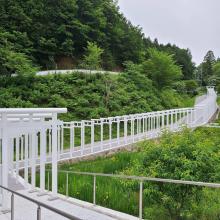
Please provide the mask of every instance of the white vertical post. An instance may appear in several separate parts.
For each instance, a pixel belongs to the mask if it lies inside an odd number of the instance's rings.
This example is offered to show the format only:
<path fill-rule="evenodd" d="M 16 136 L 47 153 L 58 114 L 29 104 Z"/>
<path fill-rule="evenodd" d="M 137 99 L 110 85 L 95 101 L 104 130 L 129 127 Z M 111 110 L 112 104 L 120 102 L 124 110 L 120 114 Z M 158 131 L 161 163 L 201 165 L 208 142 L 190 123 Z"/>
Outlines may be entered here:
<path fill-rule="evenodd" d="M 148 120 L 148 131 L 151 132 L 151 115 L 149 115 Z"/>
<path fill-rule="evenodd" d="M 70 125 L 70 131 L 69 129 L 70 133 L 70 152 L 72 152 L 72 144 L 73 146 L 72 141 L 72 122 Z"/>
<path fill-rule="evenodd" d="M 127 127 L 128 123 L 127 122 L 127 118 L 124 118 L 124 135 L 125 143 L 127 143 Z"/>
<path fill-rule="evenodd" d="M 35 143 L 36 141 L 35 146 L 35 155 L 36 153 L 35 157 L 37 160 L 39 153 L 39 138 L 38 133 L 37 131 L 35 137 L 36 135 Z"/>
<path fill-rule="evenodd" d="M 162 128 L 164 128 L 164 111 L 162 114 Z"/>
<path fill-rule="evenodd" d="M 84 140 L 85 142 L 85 136 L 84 138 L 85 134 L 85 130 L 84 132 L 85 126 L 84 125 L 84 121 L 81 121 L 81 155 L 83 155 L 84 149 L 84 142 L 85 144 Z"/>
<path fill-rule="evenodd" d="M 187 117 L 186 115 L 187 119 L 187 127 L 190 127 L 190 118 L 189 113 L 190 115 L 190 110 L 187 110 L 186 113 Z"/>
<path fill-rule="evenodd" d="M 192 126 L 193 122 L 193 110 L 191 108 L 190 112 L 191 110 L 191 120 L 190 121 L 192 122 L 190 122 Z"/>
<path fill-rule="evenodd" d="M 25 163 L 24 178 L 27 185 L 28 183 L 28 134 L 25 134 L 24 139 L 25 137 Z"/>
<path fill-rule="evenodd" d="M 61 146 L 61 141 L 60 143 L 61 139 L 60 137 L 62 137 L 60 135 L 61 129 L 60 125 L 58 125 L 57 134 L 57 142 L 58 154 L 58 158 L 60 158 Z"/>
<path fill-rule="evenodd" d="M 58 157 L 57 156 L 57 114 L 53 113 L 52 120 L 52 192 L 54 195 L 57 194 L 57 161 Z"/>
<path fill-rule="evenodd" d="M 145 133 L 147 133 L 148 129 L 148 116 L 146 114 L 145 119 Z"/>
<path fill-rule="evenodd" d="M 36 181 L 36 135 L 35 131 L 33 131 L 31 137 L 31 183 L 32 187 L 35 187 Z"/>
<path fill-rule="evenodd" d="M 109 134 L 110 148 L 112 144 L 112 122 L 110 118 L 108 122 L 109 122 Z"/>
<path fill-rule="evenodd" d="M 160 128 L 160 117 L 159 113 L 157 113 L 156 120 L 156 127 L 158 131 Z"/>
<path fill-rule="evenodd" d="M 7 126 L 7 115 L 3 113 L 2 116 L 2 122 L 3 126 L 2 131 L 2 174 L 1 172 L 2 178 L 2 184 L 4 187 L 8 187 L 8 174 L 9 170 L 8 159 L 8 138 L 7 131 L 8 133 Z M 8 203 L 7 191 L 3 190 L 2 195 L 2 208 L 3 210 L 7 209 Z"/>
<path fill-rule="evenodd" d="M 64 130 L 63 125 L 62 123 L 61 132 L 61 151 L 63 154 L 64 148 Z"/>
<path fill-rule="evenodd" d="M 193 119 L 192 123 L 194 124 L 194 120 L 195 122 L 196 116 L 195 109 L 194 108 L 192 109 Z M 192 126 L 193 126 L 193 125 L 192 124 Z"/>
<path fill-rule="evenodd" d="M 100 128 L 101 132 L 100 130 L 101 136 L 101 151 L 103 148 L 103 121 L 101 118 L 100 124 L 101 122 L 100 126 Z"/>
<path fill-rule="evenodd" d="M 94 132 L 95 126 L 94 125 L 94 121 L 91 121 L 91 151 L 94 152 Z"/>
<path fill-rule="evenodd" d="M 143 183 L 141 180 L 140 184 L 139 199 L 139 219 L 142 220 L 143 206 Z"/>
<path fill-rule="evenodd" d="M 21 160 L 25 159 L 24 158 L 24 137 L 22 134 L 21 139 Z"/>
<path fill-rule="evenodd" d="M 73 151 L 73 128 L 74 130 L 73 126 L 74 126 L 72 122 L 70 125 L 70 151 L 72 155 Z"/>
<path fill-rule="evenodd" d="M 170 116 L 171 114 L 171 130 L 173 130 L 173 112 L 172 110 Z"/>
<path fill-rule="evenodd" d="M 73 123 L 72 128 L 72 149 L 71 147 L 72 154 L 74 152 L 75 142 L 75 126 Z"/>
<path fill-rule="evenodd" d="M 15 141 L 16 147 L 16 182 L 18 180 L 19 174 L 19 137 L 16 137 L 16 143 Z"/>
<path fill-rule="evenodd" d="M 8 160 L 9 166 L 9 171 L 10 169 L 12 174 L 13 173 L 14 167 L 14 138 L 10 138 L 9 143 L 9 147 L 10 145 L 8 155 L 9 155 L 8 158 L 9 162 Z M 0 153 L 2 153 L 1 151 Z M 2 161 L 1 162 L 2 164 Z"/>
<path fill-rule="evenodd" d="M 132 116 L 131 121 L 131 128 L 132 134 L 132 138 L 133 144 L 135 140 L 134 131 L 134 118 Z"/>
<path fill-rule="evenodd" d="M 150 117 L 146 116 L 146 127 L 145 125 L 146 132 L 146 136 L 147 138 L 147 134 L 149 129 L 148 122 L 149 124 L 149 118 Z"/>
<path fill-rule="evenodd" d="M 171 127 L 170 126 L 170 112 L 168 110 L 166 116 L 166 120 L 167 128 Z"/>
<path fill-rule="evenodd" d="M 151 115 L 151 130 L 153 131 L 154 128 L 153 123 L 154 119 L 153 121 L 153 115 Z"/>
<path fill-rule="evenodd" d="M 117 122 L 117 140 L 119 146 L 120 144 L 120 121 L 118 117 Z"/>
<path fill-rule="evenodd" d="M 45 190 L 45 171 L 46 155 L 46 129 L 42 129 L 40 132 L 40 186 L 41 190 Z"/>

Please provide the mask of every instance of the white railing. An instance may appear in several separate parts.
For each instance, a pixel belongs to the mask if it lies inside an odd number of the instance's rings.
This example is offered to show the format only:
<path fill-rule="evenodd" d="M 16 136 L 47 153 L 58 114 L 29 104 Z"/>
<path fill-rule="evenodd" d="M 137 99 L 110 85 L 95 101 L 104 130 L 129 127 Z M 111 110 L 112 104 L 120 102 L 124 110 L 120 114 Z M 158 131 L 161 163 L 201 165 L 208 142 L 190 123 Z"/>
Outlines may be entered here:
<path fill-rule="evenodd" d="M 153 112 L 112 117 L 79 121 L 63 122 L 61 129 L 61 139 L 59 152 L 60 152 L 59 160 L 65 160 L 69 158 L 74 158 L 86 156 L 129 145 L 146 139 L 150 139 L 159 137 L 165 129 L 175 132 L 180 130 L 183 125 L 189 128 L 195 128 L 208 123 L 215 114 L 218 108 L 216 102 L 217 96 L 214 90 L 214 87 L 208 87 L 206 96 L 192 108 L 187 108 L 175 109 Z M 69 144 L 66 143 L 68 138 Z"/>
<path fill-rule="evenodd" d="M 45 189 L 45 166 L 47 154 L 47 134 L 51 132 L 52 148 L 51 150 L 52 154 L 52 161 L 51 159 L 52 167 L 52 191 L 55 195 L 57 192 L 57 132 L 59 126 L 59 122 L 57 119 L 57 114 L 67 112 L 67 109 L 60 109 L 50 108 L 46 109 L 36 108 L 22 109 L 10 108 L 8 109 L 0 109 L 0 162 L 1 160 L 0 169 L 0 183 L 3 187 L 8 188 L 9 182 L 8 184 L 9 175 L 18 181 L 19 177 L 19 161 L 23 161 L 25 169 L 24 172 L 24 178 L 26 185 L 30 174 L 31 178 L 31 182 L 32 188 L 35 188 L 36 180 L 36 170 L 38 155 L 40 155 L 39 159 L 40 163 L 40 168 L 41 188 Z M 3 210 L 8 208 L 8 193 L 4 190 L 2 194 L 2 201 L 1 201 Z M 29 167 L 31 168 L 29 173 Z"/>
<path fill-rule="evenodd" d="M 57 119 L 57 113 L 66 113 L 67 109 L 0 109 L 0 178 L 0 184 L 4 187 L 8 188 L 8 177 L 9 175 L 18 181 L 20 176 L 19 170 L 24 168 L 24 182 L 26 187 L 29 187 L 28 177 L 30 176 L 31 180 L 30 184 L 33 189 L 36 187 L 36 167 L 40 165 L 40 190 L 45 191 L 45 164 L 52 163 L 52 190 L 53 196 L 57 194 L 57 162 L 74 158 L 79 158 L 127 146 L 146 139 L 158 138 L 162 133 L 165 128 L 173 132 L 179 131 L 184 126 L 195 128 L 207 124 L 216 112 L 217 108 L 216 100 L 217 96 L 213 87 L 209 87 L 206 97 L 192 108 L 185 108 L 160 111 L 96 119 L 68 122 L 62 122 Z M 3 209 L 8 206 L 7 195 L 3 191 L 2 196 Z"/>

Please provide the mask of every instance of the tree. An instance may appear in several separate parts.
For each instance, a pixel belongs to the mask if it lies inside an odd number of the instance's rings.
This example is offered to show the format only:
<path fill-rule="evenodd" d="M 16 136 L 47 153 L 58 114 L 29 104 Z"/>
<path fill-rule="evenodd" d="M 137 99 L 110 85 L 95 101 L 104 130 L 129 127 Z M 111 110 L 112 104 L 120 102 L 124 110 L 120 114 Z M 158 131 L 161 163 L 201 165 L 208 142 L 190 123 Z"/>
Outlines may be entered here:
<path fill-rule="evenodd" d="M 16 52 L 11 49 L 7 47 L 3 47 L 1 48 L 0 49 L 0 74 L 2 75 L 6 75 L 11 76 L 12 74 L 16 74 L 20 76 L 30 76 L 36 73 L 38 69 L 39 68 L 34 67 L 31 60 L 23 53 Z"/>
<path fill-rule="evenodd" d="M 84 55 L 83 61 L 81 65 L 83 67 L 90 70 L 97 70 L 101 68 L 101 56 L 104 51 L 104 50 L 99 47 L 98 47 L 96 43 L 88 42 L 88 44 L 86 50 L 86 55 Z"/>
<path fill-rule="evenodd" d="M 220 77 L 220 61 L 217 61 L 213 66 L 213 74 L 216 76 Z"/>
<path fill-rule="evenodd" d="M 192 55 L 190 50 L 188 49 L 184 49 L 180 48 L 175 45 L 171 45 L 169 42 L 167 45 L 163 45 L 161 44 L 156 48 L 160 50 L 160 51 L 164 51 L 170 54 L 173 54 L 176 64 L 180 66 L 182 70 L 184 80 L 188 80 L 193 79 L 193 74 L 195 70 L 195 64 L 192 60 Z"/>
<path fill-rule="evenodd" d="M 220 61 L 217 61 L 213 66 L 213 73 L 212 82 L 215 82 L 211 84 L 214 85 L 217 87 L 218 94 L 220 91 Z"/>
<path fill-rule="evenodd" d="M 202 81 L 203 85 L 207 85 L 208 84 L 209 76 L 210 78 L 213 74 L 213 66 L 216 60 L 215 61 L 215 57 L 213 51 L 209 50 L 211 51 L 208 51 L 204 58 L 202 65 Z"/>
<path fill-rule="evenodd" d="M 181 78 L 182 74 L 181 68 L 177 65 L 176 64 L 173 58 L 173 55 L 167 54 L 169 53 L 159 51 L 153 48 L 152 48 L 148 50 L 149 55 L 149 59 L 143 63 L 143 72 L 148 75 L 150 79 L 154 82 L 157 87 L 157 88 L 161 89 L 165 87 L 170 87 L 174 81 L 175 81 Z"/>
<path fill-rule="evenodd" d="M 186 80 L 184 81 L 185 85 L 186 92 L 193 95 L 193 96 L 197 94 L 197 91 L 196 91 L 198 87 L 198 83 L 194 80 Z"/>
<path fill-rule="evenodd" d="M 215 141 L 209 142 L 202 131 L 193 132 L 188 129 L 184 129 L 182 132 L 174 134 L 167 131 L 165 131 L 160 141 L 152 142 L 146 142 L 144 146 L 142 146 L 144 149 L 143 159 L 138 161 L 137 160 L 132 164 L 131 169 L 126 171 L 126 174 L 131 175 L 135 174 L 150 177 L 179 180 L 200 181 L 207 182 L 218 181 L 218 167 L 219 161 L 218 152 L 215 151 L 216 147 Z M 155 216 L 158 212 L 157 209 L 163 210 L 163 219 L 170 219 L 174 220 L 187 219 L 187 215 L 194 206 L 196 206 L 202 197 L 203 189 L 197 186 L 195 187 L 191 186 L 165 183 L 147 183 L 144 188 L 144 197 L 148 204 L 149 209 L 146 209 L 146 213 L 147 219 L 160 219 Z M 154 215 L 154 217 L 150 218 L 149 214 Z M 150 211 L 150 207 L 154 207 L 154 209 Z"/>

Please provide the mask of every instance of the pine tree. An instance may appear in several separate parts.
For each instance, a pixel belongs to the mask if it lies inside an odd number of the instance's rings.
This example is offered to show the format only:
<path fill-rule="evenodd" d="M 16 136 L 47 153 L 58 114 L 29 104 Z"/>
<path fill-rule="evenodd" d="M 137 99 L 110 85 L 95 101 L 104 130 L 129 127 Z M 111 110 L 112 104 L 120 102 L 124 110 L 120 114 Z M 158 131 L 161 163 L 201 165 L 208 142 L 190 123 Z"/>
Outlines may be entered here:
<path fill-rule="evenodd" d="M 202 83 L 203 85 L 207 85 L 210 77 L 213 75 L 213 65 L 214 65 L 216 61 L 213 51 L 209 50 L 211 51 L 208 51 L 204 58 L 202 65 L 202 81 L 203 79 Z"/>

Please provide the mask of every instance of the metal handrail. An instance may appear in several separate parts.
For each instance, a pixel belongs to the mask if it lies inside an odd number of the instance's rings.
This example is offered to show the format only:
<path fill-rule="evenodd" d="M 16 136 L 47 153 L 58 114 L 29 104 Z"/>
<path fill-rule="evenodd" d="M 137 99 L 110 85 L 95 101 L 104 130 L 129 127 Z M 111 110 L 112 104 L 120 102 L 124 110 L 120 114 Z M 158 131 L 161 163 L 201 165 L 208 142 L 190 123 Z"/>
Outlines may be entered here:
<path fill-rule="evenodd" d="M 10 189 L 1 185 L 0 184 L 0 188 L 1 188 L 7 191 L 12 193 L 11 198 L 11 220 L 14 220 L 14 195 L 16 195 L 25 199 L 31 202 L 36 204 L 37 206 L 37 220 L 41 220 L 41 207 L 45 208 L 49 210 L 66 218 L 72 220 L 83 220 L 79 218 L 67 213 L 63 211 L 50 206 L 42 202 L 38 201 L 34 199 L 24 195 L 20 193 Z"/>
<path fill-rule="evenodd" d="M 93 176 L 93 204 L 96 205 L 96 177 L 105 177 L 134 180 L 139 181 L 139 219 L 142 220 L 143 208 L 143 182 L 149 182 L 168 183 L 179 184 L 196 186 L 214 188 L 220 188 L 220 183 L 212 183 L 193 181 L 181 180 L 167 179 L 150 177 L 134 176 L 130 176 L 115 174 L 114 174 L 94 173 L 90 172 L 68 171 L 64 170 L 58 170 L 58 173 L 65 173 L 66 175 L 66 195 L 68 198 L 69 194 L 69 174 L 85 175 L 89 176 Z M 47 169 L 49 175 L 50 170 Z"/>
<path fill-rule="evenodd" d="M 208 187 L 213 188 L 220 188 L 220 183 L 211 183 L 195 181 L 179 180 L 169 179 L 157 178 L 151 177 L 133 176 L 122 175 L 114 174 L 95 173 L 89 172 L 70 171 L 63 170 L 60 170 L 57 172 L 64 173 L 71 173 L 81 175 L 95 176 L 110 177 L 124 179 L 128 179 L 137 180 L 145 182 L 147 181 L 154 182 L 158 182 L 171 183 L 178 184 L 191 185 Z M 52 171 L 50 170 L 45 170 L 48 171 Z"/>

